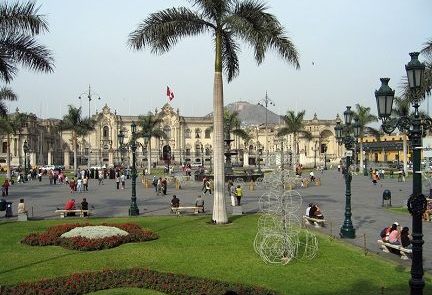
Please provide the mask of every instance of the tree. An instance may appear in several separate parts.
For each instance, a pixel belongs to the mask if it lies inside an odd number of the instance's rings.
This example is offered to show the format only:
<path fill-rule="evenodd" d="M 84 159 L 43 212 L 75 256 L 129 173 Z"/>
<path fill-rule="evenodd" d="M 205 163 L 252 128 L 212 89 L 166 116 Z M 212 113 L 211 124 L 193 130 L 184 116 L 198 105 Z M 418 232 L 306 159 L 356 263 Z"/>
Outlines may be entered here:
<path fill-rule="evenodd" d="M 392 117 L 398 119 L 411 116 L 410 110 L 411 102 L 410 104 L 410 99 L 407 97 L 395 97 L 394 100 L 394 105 L 392 111 Z M 403 145 L 403 153 L 404 157 L 403 162 L 403 170 L 405 174 L 406 176 L 407 174 L 407 168 L 408 170 L 407 162 L 408 154 L 408 150 L 407 146 L 408 136 L 407 132 L 406 132 L 402 130 L 401 133 L 402 133 Z"/>
<path fill-rule="evenodd" d="M 35 6 L 35 3 L 30 2 L 20 3 L 18 2 L 14 4 L 0 3 L 0 79 L 8 83 L 12 81 L 18 70 L 18 64 L 33 70 L 44 72 L 53 72 L 53 60 L 52 53 L 44 46 L 39 44 L 35 38 L 38 34 L 48 31 L 48 24 L 43 15 L 38 14 L 39 8 Z"/>
<path fill-rule="evenodd" d="M 8 110 L 6 106 L 3 101 L 6 100 L 13 101 L 17 100 L 17 96 L 12 90 L 12 89 L 6 87 L 2 87 L 0 90 L 0 116 L 6 116 Z"/>
<path fill-rule="evenodd" d="M 140 126 L 141 130 L 139 133 L 138 137 L 148 138 L 148 148 L 147 146 L 148 152 L 148 173 L 150 173 L 152 156 L 151 153 L 151 138 L 159 138 L 168 139 L 167 134 L 160 128 L 162 121 L 162 119 L 156 116 L 149 112 L 148 115 L 143 116 L 139 116 L 138 122 L 138 126 Z"/>
<path fill-rule="evenodd" d="M 10 148 L 11 136 L 12 134 L 17 135 L 15 134 L 20 134 L 23 127 L 25 123 L 32 119 L 36 121 L 36 117 L 34 114 L 20 113 L 17 111 L 16 113 L 4 116 L 0 116 L 0 129 L 3 134 L 6 134 L 7 140 L 7 149 L 6 153 L 7 153 L 6 159 L 7 165 L 7 178 L 10 179 L 11 175 L 11 168 L 10 164 L 11 160 L 10 155 Z M 20 141 L 20 137 L 18 141 L 19 146 L 21 146 Z"/>
<path fill-rule="evenodd" d="M 255 59 L 258 64 L 262 63 L 268 49 L 274 49 L 287 61 L 299 69 L 298 55 L 295 47 L 291 41 L 286 35 L 282 26 L 276 18 L 267 12 L 268 8 L 261 1 L 241 0 L 190 0 L 199 11 L 194 11 L 186 7 L 170 8 L 151 14 L 129 36 L 129 45 L 136 50 L 151 46 L 151 53 L 160 54 L 167 52 L 182 38 L 188 36 L 194 36 L 204 33 L 211 33 L 213 36 L 215 52 L 215 69 L 213 90 L 214 124 L 213 151 L 215 188 L 212 221 L 217 224 L 228 222 L 226 211 L 224 191 L 224 174 L 223 101 L 223 88 L 222 69 L 227 73 L 228 83 L 239 74 L 239 67 L 238 54 L 239 50 L 238 39 L 244 40 L 251 45 L 255 52 Z"/>
<path fill-rule="evenodd" d="M 68 113 L 65 115 L 63 117 L 59 124 L 59 129 L 62 131 L 69 130 L 72 134 L 72 146 L 74 157 L 74 172 L 78 171 L 77 170 L 77 148 L 78 142 L 77 144 L 78 137 L 84 136 L 88 134 L 92 130 L 94 130 L 95 120 L 88 118 L 83 119 L 81 114 L 82 110 L 81 107 L 77 108 L 72 105 L 68 105 Z"/>
<path fill-rule="evenodd" d="M 293 142 L 294 144 L 293 149 L 293 153 L 297 158 L 298 154 L 298 135 L 303 135 L 308 140 L 312 139 L 312 135 L 309 131 L 305 130 L 304 119 L 305 114 L 305 110 L 299 112 L 296 114 L 293 110 L 288 110 L 286 116 L 285 114 L 282 118 L 284 122 L 284 126 L 278 129 L 277 136 L 280 137 L 290 134 L 293 134 Z"/>
<path fill-rule="evenodd" d="M 365 169 L 363 165 L 363 139 L 367 134 L 372 135 L 376 137 L 379 137 L 379 130 L 376 129 L 367 125 L 373 122 L 377 122 L 378 120 L 377 116 L 374 115 L 370 113 L 371 109 L 370 107 L 361 106 L 360 104 L 356 104 L 356 111 L 354 112 L 354 116 L 358 117 L 358 121 L 360 126 L 360 137 L 359 135 L 360 143 L 359 141 L 360 165 L 361 169 L 363 170 Z"/>

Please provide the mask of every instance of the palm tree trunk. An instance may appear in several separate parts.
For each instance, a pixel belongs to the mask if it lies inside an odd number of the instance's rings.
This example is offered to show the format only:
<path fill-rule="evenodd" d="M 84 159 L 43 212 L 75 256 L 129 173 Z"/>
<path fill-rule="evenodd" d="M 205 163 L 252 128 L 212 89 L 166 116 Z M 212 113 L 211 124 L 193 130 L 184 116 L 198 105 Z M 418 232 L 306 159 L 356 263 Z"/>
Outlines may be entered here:
<path fill-rule="evenodd" d="M 6 158 L 7 162 L 7 173 L 6 178 L 10 180 L 11 178 L 11 167 L 10 146 L 10 133 L 7 133 L 7 154 Z"/>
<path fill-rule="evenodd" d="M 151 158 L 152 160 L 151 153 L 151 137 L 148 142 L 148 160 L 147 158 L 148 162 L 148 174 L 151 174 Z"/>
<path fill-rule="evenodd" d="M 403 162 L 403 170 L 406 176 L 407 174 L 407 152 L 407 136 L 404 132 L 402 136 L 403 142 L 403 153 L 404 157 Z"/>
<path fill-rule="evenodd" d="M 360 138 L 359 145 L 360 161 L 360 166 L 361 170 L 359 170 L 363 172 L 364 175 L 365 166 L 364 168 L 363 161 L 364 161 L 363 158 L 363 147 L 362 138 Z"/>
<path fill-rule="evenodd" d="M 76 134 L 73 134 L 72 137 L 73 150 L 74 156 L 74 175 L 77 171 L 77 138 Z"/>
<path fill-rule="evenodd" d="M 223 123 L 224 119 L 223 104 L 223 91 L 222 68 L 222 49 L 221 51 L 222 42 L 221 33 L 217 31 L 216 36 L 215 72 L 214 79 L 213 102 L 214 114 L 213 118 L 214 130 L 213 144 L 214 148 L 213 152 L 214 164 L 214 200 L 212 221 L 217 224 L 224 224 L 228 222 L 224 191 L 224 182 L 225 178 L 224 171 L 224 152 Z"/>

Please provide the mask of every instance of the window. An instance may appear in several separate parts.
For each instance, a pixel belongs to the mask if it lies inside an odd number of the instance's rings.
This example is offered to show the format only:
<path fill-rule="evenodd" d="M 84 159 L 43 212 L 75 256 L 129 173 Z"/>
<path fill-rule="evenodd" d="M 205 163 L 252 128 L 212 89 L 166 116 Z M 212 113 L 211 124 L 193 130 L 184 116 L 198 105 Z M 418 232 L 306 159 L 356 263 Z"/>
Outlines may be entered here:
<path fill-rule="evenodd" d="M 210 138 L 210 132 L 211 134 L 210 129 L 206 129 L 205 132 L 205 138 Z"/>
<path fill-rule="evenodd" d="M 186 156 L 190 156 L 191 155 L 191 151 L 190 148 L 186 148 L 185 152 Z"/>
<path fill-rule="evenodd" d="M 190 129 L 186 129 L 185 132 L 185 138 L 191 138 L 191 130 Z"/>
<path fill-rule="evenodd" d="M 104 126 L 103 129 L 103 137 L 105 138 L 109 137 L 109 128 L 108 126 Z"/>
<path fill-rule="evenodd" d="M 2 153 L 7 153 L 7 142 L 3 142 L 2 145 Z"/>
<path fill-rule="evenodd" d="M 198 128 L 196 129 L 195 130 L 195 138 L 200 138 L 201 136 L 201 130 L 202 129 Z"/>

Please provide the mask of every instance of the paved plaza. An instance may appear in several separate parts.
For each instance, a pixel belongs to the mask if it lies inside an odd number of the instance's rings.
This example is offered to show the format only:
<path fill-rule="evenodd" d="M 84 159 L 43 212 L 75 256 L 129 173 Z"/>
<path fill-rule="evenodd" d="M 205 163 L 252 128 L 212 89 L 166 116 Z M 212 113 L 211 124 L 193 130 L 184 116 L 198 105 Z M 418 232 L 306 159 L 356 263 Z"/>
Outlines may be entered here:
<path fill-rule="evenodd" d="M 35 181 L 12 186 L 7 200 L 13 202 L 13 210 L 16 215 L 16 207 L 20 198 L 24 198 L 30 212 L 29 216 L 36 219 L 59 218 L 54 212 L 57 208 L 62 208 L 67 199 L 74 197 L 79 204 L 84 196 L 91 206 L 95 208 L 95 217 L 112 217 L 127 216 L 131 195 L 131 179 L 127 180 L 125 190 L 116 190 L 114 180 L 105 179 L 103 185 L 98 185 L 97 180 L 90 180 L 88 192 L 71 194 L 67 185 L 50 185 L 46 176 L 42 182 Z M 400 206 L 405 203 L 412 190 L 412 179 L 410 178 L 405 182 L 398 182 L 397 178 L 391 179 L 387 177 L 380 181 L 378 185 L 373 185 L 368 177 L 359 175 L 353 176 L 352 187 L 352 218 L 357 237 L 353 240 L 345 240 L 362 247 L 366 238 L 366 246 L 370 252 L 374 252 L 405 265 L 409 265 L 411 261 L 401 261 L 396 255 L 382 253 L 379 249 L 376 242 L 383 227 L 396 221 L 403 226 L 407 226 L 411 229 L 411 216 L 407 214 L 397 213 L 381 208 L 382 193 L 386 188 L 392 192 L 392 206 Z M 321 176 L 321 185 L 317 187 L 313 184 L 306 188 L 297 189 L 303 197 L 303 207 L 299 215 L 303 214 L 307 204 L 311 202 L 317 202 L 320 206 L 328 223 L 326 228 L 321 230 L 338 237 L 339 229 L 344 220 L 345 198 L 345 183 L 341 174 L 334 170 L 326 170 Z M 168 196 L 157 196 L 153 188 L 145 188 L 143 184 L 138 181 L 137 186 L 137 201 L 141 216 L 152 215 L 170 215 L 170 201 L 173 194 L 177 195 L 181 202 L 181 206 L 193 205 L 197 195 L 201 193 L 202 182 L 189 182 L 183 185 L 182 189 L 176 190 L 174 184 L 168 185 Z M 432 272 L 432 223 L 423 222 L 423 230 L 425 243 L 423 247 L 424 265 L 425 271 Z M 246 184 L 244 190 L 245 196 L 242 200 L 244 213 L 258 212 L 258 199 L 265 191 L 259 188 L 251 192 Z M 206 195 L 204 199 L 207 214 L 211 214 L 213 202 L 212 196 Z M 232 214 L 232 208 L 227 197 L 228 214 Z M 1 217 L 2 222 L 7 218 Z M 80 217 L 67 217 L 77 219 Z"/>

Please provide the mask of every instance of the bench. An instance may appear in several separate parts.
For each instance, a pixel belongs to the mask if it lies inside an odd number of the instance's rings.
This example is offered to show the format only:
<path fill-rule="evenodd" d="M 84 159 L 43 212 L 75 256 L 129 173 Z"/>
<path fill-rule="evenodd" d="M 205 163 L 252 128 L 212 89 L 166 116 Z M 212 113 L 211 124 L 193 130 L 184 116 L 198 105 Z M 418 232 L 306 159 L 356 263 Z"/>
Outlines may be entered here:
<path fill-rule="evenodd" d="M 203 207 L 190 206 L 188 207 L 171 207 L 171 212 L 179 215 L 183 212 L 188 211 L 190 211 L 196 214 L 197 214 L 201 211 L 203 211 Z"/>
<path fill-rule="evenodd" d="M 382 252 L 389 253 L 390 251 L 389 247 L 390 248 L 397 250 L 398 250 L 401 257 L 401 259 L 406 260 L 410 259 L 409 258 L 407 254 L 412 254 L 412 249 L 403 248 L 401 245 L 397 245 L 385 242 L 381 240 L 377 240 L 377 242 L 380 246 L 380 248 L 384 251 Z"/>
<path fill-rule="evenodd" d="M 94 213 L 90 210 L 83 210 L 79 209 L 69 210 L 64 210 L 59 209 L 55 210 L 55 213 L 59 213 L 60 214 L 60 218 L 65 218 L 63 217 L 67 216 L 67 213 L 79 213 L 79 217 L 85 217 L 84 214 L 85 213 L 87 213 L 87 217 L 88 216 Z"/>
<path fill-rule="evenodd" d="M 324 227 L 325 223 L 325 220 L 323 219 L 317 219 L 306 216 L 303 216 L 304 221 L 306 225 L 312 225 L 312 224 L 316 227 Z"/>

